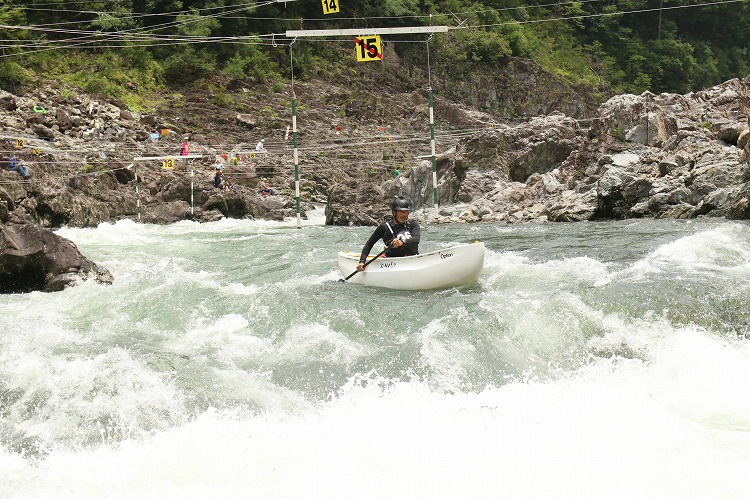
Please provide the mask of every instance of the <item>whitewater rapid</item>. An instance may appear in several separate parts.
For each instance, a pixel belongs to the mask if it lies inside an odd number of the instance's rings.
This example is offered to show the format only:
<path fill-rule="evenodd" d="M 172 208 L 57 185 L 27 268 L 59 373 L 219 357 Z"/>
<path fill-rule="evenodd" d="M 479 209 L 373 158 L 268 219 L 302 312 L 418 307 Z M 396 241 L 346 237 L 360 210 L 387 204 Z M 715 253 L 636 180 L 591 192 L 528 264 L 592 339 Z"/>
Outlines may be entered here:
<path fill-rule="evenodd" d="M 371 229 L 326 227 L 315 217 L 299 230 L 290 222 L 223 221 L 207 224 L 144 225 L 125 221 L 89 229 L 62 229 L 87 257 L 109 268 L 116 280 L 110 287 L 89 283 L 57 293 L 0 296 L 0 497 L 265 497 L 276 498 L 489 497 L 740 498 L 750 489 L 750 359 L 748 307 L 750 303 L 750 225 L 719 220 L 614 222 L 583 224 L 425 226 L 423 250 L 482 239 L 487 247 L 486 265 L 477 283 L 453 289 L 415 293 L 366 288 L 339 282 L 334 257 L 339 249 L 359 250 Z"/>

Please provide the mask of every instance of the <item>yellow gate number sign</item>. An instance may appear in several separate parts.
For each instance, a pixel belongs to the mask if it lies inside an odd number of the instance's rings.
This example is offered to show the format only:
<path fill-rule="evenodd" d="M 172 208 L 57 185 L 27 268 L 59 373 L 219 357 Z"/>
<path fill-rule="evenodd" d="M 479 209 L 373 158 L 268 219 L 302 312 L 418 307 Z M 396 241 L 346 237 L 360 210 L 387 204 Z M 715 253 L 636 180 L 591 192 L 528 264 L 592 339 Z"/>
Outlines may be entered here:
<path fill-rule="evenodd" d="M 24 146 L 24 139 L 18 138 L 16 140 L 16 148 L 23 148 Z"/>
<path fill-rule="evenodd" d="M 162 164 L 162 168 L 165 169 L 173 169 L 175 166 L 175 160 L 172 158 L 168 158 L 163 160 Z"/>
<path fill-rule="evenodd" d="M 382 60 L 381 43 L 380 36 L 375 35 L 368 37 L 355 37 L 356 46 L 357 60 L 358 62 L 373 61 L 377 61 Z"/>
<path fill-rule="evenodd" d="M 338 0 L 322 0 L 323 12 L 325 14 L 329 14 L 336 13 L 340 12 Z"/>

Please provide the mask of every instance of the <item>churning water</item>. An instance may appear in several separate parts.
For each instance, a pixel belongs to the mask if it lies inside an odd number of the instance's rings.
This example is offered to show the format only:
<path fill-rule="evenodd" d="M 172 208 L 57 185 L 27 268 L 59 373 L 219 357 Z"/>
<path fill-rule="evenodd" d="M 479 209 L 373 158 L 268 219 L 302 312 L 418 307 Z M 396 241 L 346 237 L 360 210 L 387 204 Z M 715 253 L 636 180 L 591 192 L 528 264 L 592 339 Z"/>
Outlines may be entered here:
<path fill-rule="evenodd" d="M 60 234 L 74 241 L 84 255 L 108 268 L 116 279 L 111 287 L 88 283 L 53 294 L 0 295 L 0 497 L 152 498 L 187 497 L 318 498 L 520 498 L 747 497 L 750 480 L 750 224 L 719 220 L 653 221 L 528 225 L 428 225 L 423 228 L 422 252 L 481 239 L 487 246 L 486 264 L 477 284 L 437 291 L 403 292 L 338 282 L 336 251 L 360 249 L 372 228 L 325 227 L 319 214 L 299 230 L 297 224 L 232 220 L 155 226 L 124 221 L 91 229 L 63 229 Z"/>

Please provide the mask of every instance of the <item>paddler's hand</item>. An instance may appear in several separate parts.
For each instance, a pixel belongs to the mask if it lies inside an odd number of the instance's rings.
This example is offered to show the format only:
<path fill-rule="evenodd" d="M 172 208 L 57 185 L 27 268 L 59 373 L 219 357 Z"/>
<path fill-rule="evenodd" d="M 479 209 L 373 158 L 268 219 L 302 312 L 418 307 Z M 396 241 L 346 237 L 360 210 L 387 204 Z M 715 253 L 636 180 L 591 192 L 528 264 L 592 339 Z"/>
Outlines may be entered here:
<path fill-rule="evenodd" d="M 391 244 L 392 247 L 396 248 L 400 247 L 404 245 L 404 242 L 400 239 L 394 239 Z"/>
<path fill-rule="evenodd" d="M 357 270 L 357 271 L 361 272 L 365 270 L 365 264 L 363 263 L 359 263 L 356 268 Z"/>

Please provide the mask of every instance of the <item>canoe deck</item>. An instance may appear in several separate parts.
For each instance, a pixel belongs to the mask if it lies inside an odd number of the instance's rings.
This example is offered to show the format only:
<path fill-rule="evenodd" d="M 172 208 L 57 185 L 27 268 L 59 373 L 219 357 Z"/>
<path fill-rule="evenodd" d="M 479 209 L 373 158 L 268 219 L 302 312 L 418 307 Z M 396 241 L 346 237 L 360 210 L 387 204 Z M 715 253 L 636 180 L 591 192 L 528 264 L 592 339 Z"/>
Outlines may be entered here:
<path fill-rule="evenodd" d="M 372 286 L 408 290 L 417 290 L 436 289 L 462 285 L 476 281 L 483 267 L 485 248 L 484 243 L 476 242 L 470 244 L 460 245 L 407 257 L 387 258 L 379 258 L 368 265 L 364 272 L 359 272 L 350 278 L 349 282 Z M 359 261 L 360 253 L 340 251 L 337 259 L 340 272 L 344 277 L 354 272 Z M 375 255 L 369 255 L 368 261 Z"/>

